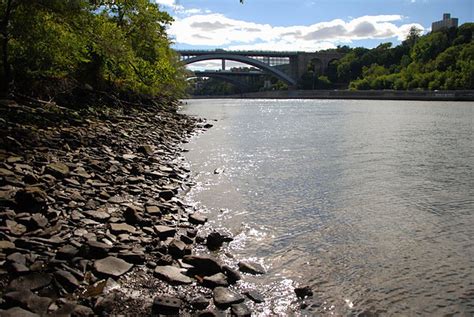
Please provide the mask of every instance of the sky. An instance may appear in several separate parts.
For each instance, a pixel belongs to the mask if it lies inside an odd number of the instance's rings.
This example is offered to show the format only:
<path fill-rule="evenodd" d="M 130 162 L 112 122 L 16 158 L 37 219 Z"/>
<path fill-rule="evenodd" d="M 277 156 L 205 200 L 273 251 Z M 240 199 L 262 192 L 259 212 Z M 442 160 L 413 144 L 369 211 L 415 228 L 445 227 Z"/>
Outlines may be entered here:
<path fill-rule="evenodd" d="M 352 47 L 360 46 L 370 48 L 375 47 L 381 43 L 391 42 L 397 45 L 405 38 L 410 28 L 414 25 L 425 33 L 430 31 L 432 22 L 441 20 L 443 13 L 451 13 L 452 17 L 459 18 L 459 24 L 474 21 L 474 0 L 245 0 L 243 5 L 237 0 L 152 0 L 159 4 L 162 9 L 170 13 L 176 21 L 169 27 L 168 32 L 174 43 L 172 48 L 181 49 L 213 49 L 220 48 L 230 50 L 314 51 L 345 45 Z"/>

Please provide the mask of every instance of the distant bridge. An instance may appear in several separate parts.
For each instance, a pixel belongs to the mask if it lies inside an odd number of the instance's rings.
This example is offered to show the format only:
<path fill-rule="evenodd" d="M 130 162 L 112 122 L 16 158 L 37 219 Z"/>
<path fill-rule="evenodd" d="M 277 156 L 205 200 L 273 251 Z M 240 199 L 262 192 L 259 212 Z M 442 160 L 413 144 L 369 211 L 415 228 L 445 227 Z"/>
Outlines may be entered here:
<path fill-rule="evenodd" d="M 275 76 L 290 86 L 296 86 L 303 74 L 307 72 L 309 63 L 312 62 L 315 67 L 315 71 L 320 74 L 324 74 L 330 62 L 341 58 L 345 54 L 336 52 L 317 52 L 313 53 L 303 52 L 284 52 L 262 51 L 230 51 L 219 49 L 214 50 L 177 50 L 181 60 L 185 65 L 208 60 L 214 60 L 218 59 L 222 60 L 222 69 L 225 70 L 225 61 L 229 60 L 244 63 L 256 67 L 264 72 Z M 282 71 L 284 67 L 288 71 Z"/>

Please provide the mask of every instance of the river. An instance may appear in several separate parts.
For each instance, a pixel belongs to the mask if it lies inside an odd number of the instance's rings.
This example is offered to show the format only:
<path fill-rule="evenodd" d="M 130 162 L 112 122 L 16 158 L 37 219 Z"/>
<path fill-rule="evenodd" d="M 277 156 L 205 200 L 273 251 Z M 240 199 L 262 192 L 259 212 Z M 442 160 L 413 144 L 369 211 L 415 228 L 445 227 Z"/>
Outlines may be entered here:
<path fill-rule="evenodd" d="M 189 151 L 185 156 L 196 175 L 196 185 L 190 191 L 188 199 L 207 211 L 211 226 L 228 229 L 236 238 L 225 248 L 238 259 L 249 259 L 261 262 L 269 270 L 263 277 L 245 279 L 245 283 L 257 288 L 266 296 L 266 303 L 253 308 L 262 315 L 289 314 L 300 306 L 291 289 L 296 285 L 310 285 L 315 293 L 299 314 L 349 316 L 362 313 L 387 316 L 474 314 L 474 151 L 473 134 L 474 102 L 371 101 L 359 100 L 212 100 L 187 100 L 181 112 L 209 119 L 214 127 L 190 140 L 186 146 Z M 215 174 L 214 169 L 220 169 L 223 173 Z"/>

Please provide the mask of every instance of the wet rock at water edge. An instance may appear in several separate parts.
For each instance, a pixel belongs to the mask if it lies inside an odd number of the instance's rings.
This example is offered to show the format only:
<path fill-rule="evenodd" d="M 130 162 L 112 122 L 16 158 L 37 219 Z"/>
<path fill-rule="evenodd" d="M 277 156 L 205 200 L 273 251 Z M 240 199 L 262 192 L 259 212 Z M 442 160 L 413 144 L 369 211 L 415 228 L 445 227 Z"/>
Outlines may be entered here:
<path fill-rule="evenodd" d="M 168 247 L 168 253 L 175 258 L 181 258 L 185 255 L 185 251 L 186 245 L 184 242 L 179 240 L 173 239 L 170 243 Z"/>
<path fill-rule="evenodd" d="M 298 287 L 294 289 L 295 293 L 298 298 L 303 299 L 307 297 L 311 297 L 313 294 L 313 292 L 310 286 L 301 286 L 303 287 Z"/>
<path fill-rule="evenodd" d="M 252 290 L 244 293 L 246 296 L 254 302 L 257 303 L 263 303 L 264 301 L 264 297 L 258 292 L 254 290 Z"/>
<path fill-rule="evenodd" d="M 114 277 L 118 277 L 124 274 L 130 270 L 133 266 L 133 265 L 121 259 L 111 256 L 100 260 L 95 261 L 94 266 L 95 269 L 98 273 Z"/>
<path fill-rule="evenodd" d="M 220 233 L 218 232 L 210 232 L 206 239 L 206 243 L 207 247 L 211 250 L 216 250 L 220 248 L 226 240 L 226 237 Z"/>
<path fill-rule="evenodd" d="M 222 287 L 216 287 L 213 291 L 213 296 L 216 306 L 221 307 L 227 307 L 233 304 L 235 304 L 242 303 L 245 299 L 244 297 L 226 288 Z"/>
<path fill-rule="evenodd" d="M 206 287 L 212 288 L 219 287 L 217 286 L 225 287 L 229 286 L 229 284 L 226 277 L 227 276 L 222 273 L 218 273 L 213 275 L 204 277 L 202 284 L 202 285 Z"/>
<path fill-rule="evenodd" d="M 165 315 L 178 315 L 180 311 L 182 305 L 182 301 L 179 299 L 175 297 L 167 296 L 160 296 L 154 298 L 152 308 L 152 314 Z"/>
<path fill-rule="evenodd" d="M 240 304 L 233 304 L 231 307 L 231 313 L 233 316 L 240 317 L 249 317 L 251 316 L 251 312 L 249 308 L 243 303 L 238 303 Z"/>
<path fill-rule="evenodd" d="M 194 213 L 189 215 L 189 222 L 193 224 L 205 224 L 207 221 L 207 217 L 200 213 Z"/>
<path fill-rule="evenodd" d="M 242 272 L 256 275 L 263 274 L 265 274 L 266 273 L 264 267 L 261 265 L 257 263 L 253 262 L 244 262 L 242 261 L 238 263 L 239 270 Z"/>
<path fill-rule="evenodd" d="M 229 266 L 227 265 L 225 265 L 221 267 L 223 272 L 227 277 L 227 279 L 231 285 L 235 283 L 241 279 L 241 276 L 239 272 L 233 269 Z"/>
<path fill-rule="evenodd" d="M 192 265 L 194 268 L 193 273 L 197 274 L 195 275 L 208 276 L 213 275 L 222 271 L 222 268 L 219 262 L 211 257 L 207 256 L 202 256 L 190 255 L 183 258 L 183 262 Z"/>
<path fill-rule="evenodd" d="M 156 267 L 154 272 L 156 276 L 172 284 L 191 284 L 193 280 L 189 277 L 183 274 L 181 269 L 173 266 L 158 266 Z"/>

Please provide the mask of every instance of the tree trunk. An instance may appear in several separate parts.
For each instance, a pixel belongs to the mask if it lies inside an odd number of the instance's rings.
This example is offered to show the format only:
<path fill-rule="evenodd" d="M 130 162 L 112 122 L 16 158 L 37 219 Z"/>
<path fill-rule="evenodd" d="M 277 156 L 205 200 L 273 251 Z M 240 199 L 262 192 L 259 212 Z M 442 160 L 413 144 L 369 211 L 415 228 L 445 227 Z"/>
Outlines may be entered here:
<path fill-rule="evenodd" d="M 12 5 L 12 0 L 7 0 L 6 8 L 5 10 L 4 17 L 0 26 L 0 32 L 2 35 L 2 51 L 3 73 L 3 77 L 1 81 L 2 85 L 0 94 L 3 96 L 8 96 L 10 88 L 10 84 L 12 79 L 11 76 L 11 69 L 9 61 L 9 53 L 8 48 L 9 36 L 8 27 L 10 20 Z"/>

